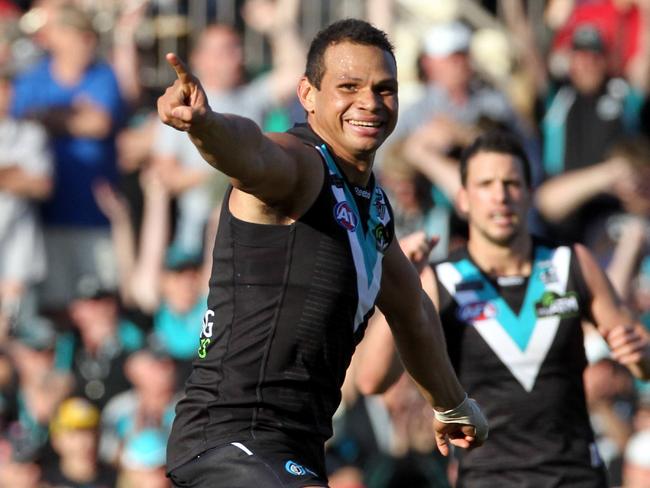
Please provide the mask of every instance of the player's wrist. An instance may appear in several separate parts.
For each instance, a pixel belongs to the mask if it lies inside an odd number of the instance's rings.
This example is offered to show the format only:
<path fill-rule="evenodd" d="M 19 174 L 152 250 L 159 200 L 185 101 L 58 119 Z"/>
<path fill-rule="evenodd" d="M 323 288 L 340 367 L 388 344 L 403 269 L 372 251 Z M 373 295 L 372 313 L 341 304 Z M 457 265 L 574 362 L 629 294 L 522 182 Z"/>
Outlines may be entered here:
<path fill-rule="evenodd" d="M 475 434 L 476 438 L 482 441 L 486 439 L 488 434 L 488 423 L 476 401 L 469 397 L 465 394 L 464 399 L 455 407 L 444 411 L 433 409 L 435 418 L 440 422 L 448 424 L 453 423 L 475 426 Z"/>
<path fill-rule="evenodd" d="M 434 413 L 439 420 L 446 418 L 452 418 L 457 415 L 457 412 L 461 411 L 466 403 L 469 397 L 465 392 L 461 401 L 457 403 L 455 407 L 448 409 L 443 410 L 439 408 L 433 407 Z"/>

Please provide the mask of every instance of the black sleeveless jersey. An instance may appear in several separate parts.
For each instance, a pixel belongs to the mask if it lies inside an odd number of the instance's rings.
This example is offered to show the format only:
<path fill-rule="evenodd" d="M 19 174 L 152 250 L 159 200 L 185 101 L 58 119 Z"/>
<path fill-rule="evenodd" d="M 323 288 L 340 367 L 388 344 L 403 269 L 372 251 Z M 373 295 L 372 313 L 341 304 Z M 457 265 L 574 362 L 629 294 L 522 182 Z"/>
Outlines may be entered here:
<path fill-rule="evenodd" d="M 434 266 L 439 288 L 440 312 L 451 360 L 463 386 L 481 405 L 490 425 L 489 438 L 481 448 L 462 454 L 459 486 L 540 487 L 602 487 L 602 464 L 595 447 L 586 405 L 582 378 L 586 364 L 581 319 L 589 316 L 588 308 L 591 299 L 572 248 L 564 246 L 558 247 L 534 240 L 534 256 L 531 276 L 492 279 L 484 274 L 472 260 L 466 249 L 461 249 L 444 262 Z"/>
<path fill-rule="evenodd" d="M 386 196 L 372 177 L 367 187 L 361 188 L 350 184 L 331 156 L 330 149 L 306 126 L 298 126 L 290 131 L 321 153 L 325 177 L 319 195 L 306 213 L 291 225 L 263 225 L 240 221 L 228 209 L 229 190 L 225 198 L 214 248 L 208 307 L 204 318 L 197 357 L 186 385 L 186 395 L 177 406 L 176 417 L 168 445 L 168 466 L 170 470 L 213 446 L 245 438 L 293 439 L 322 452 L 323 443 L 332 434 L 331 419 L 340 401 L 340 389 L 353 353 L 373 312 L 381 278 L 382 258 L 393 237 L 392 214 Z"/>

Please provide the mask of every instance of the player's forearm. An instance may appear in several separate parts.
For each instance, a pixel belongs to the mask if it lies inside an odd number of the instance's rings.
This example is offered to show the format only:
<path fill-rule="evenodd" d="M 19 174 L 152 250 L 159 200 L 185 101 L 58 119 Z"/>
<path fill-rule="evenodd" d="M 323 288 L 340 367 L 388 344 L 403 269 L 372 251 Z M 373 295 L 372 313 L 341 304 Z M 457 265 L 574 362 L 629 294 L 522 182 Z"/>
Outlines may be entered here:
<path fill-rule="evenodd" d="M 365 395 L 383 393 L 398 380 L 404 370 L 396 354 L 393 337 L 385 317 L 381 312 L 377 311 L 370 321 L 362 342 L 355 353 L 358 359 L 355 374 L 355 384 L 359 391 Z"/>
<path fill-rule="evenodd" d="M 394 334 L 397 348 L 403 363 L 409 373 L 420 387 L 422 393 L 430 404 L 438 410 L 448 410 L 456 407 L 464 400 L 465 393 L 453 369 L 446 350 L 446 343 L 438 315 L 430 300 L 423 293 L 423 300 L 422 309 L 415 321 L 407 326 L 393 327 Z"/>
<path fill-rule="evenodd" d="M 611 187 L 614 177 L 609 170 L 610 166 L 606 162 L 592 167 L 574 171 L 552 178 L 539 187 L 536 193 L 536 204 L 542 216 L 551 221 L 558 221 L 565 218 L 582 205 L 597 195 L 606 191 Z"/>
<path fill-rule="evenodd" d="M 44 200 L 51 194 L 53 182 L 49 176 L 34 176 L 15 166 L 8 169 L 12 171 L 4 172 L 0 171 L 0 191 L 6 191 L 18 196 L 36 200 Z"/>

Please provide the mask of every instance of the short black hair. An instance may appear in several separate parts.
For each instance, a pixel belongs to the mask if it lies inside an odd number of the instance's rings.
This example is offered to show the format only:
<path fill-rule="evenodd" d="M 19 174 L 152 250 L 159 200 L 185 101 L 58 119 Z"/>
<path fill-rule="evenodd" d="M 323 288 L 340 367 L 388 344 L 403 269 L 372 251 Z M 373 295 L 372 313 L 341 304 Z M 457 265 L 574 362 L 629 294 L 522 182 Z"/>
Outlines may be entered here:
<path fill-rule="evenodd" d="M 503 130 L 492 130 L 482 134 L 476 138 L 474 142 L 463 150 L 460 159 L 460 172 L 462 185 L 466 187 L 468 164 L 469 160 L 479 152 L 492 152 L 511 155 L 520 160 L 522 167 L 526 184 L 530 188 L 532 185 L 532 179 L 529 159 L 518 138 L 511 132 Z"/>
<path fill-rule="evenodd" d="M 324 55 L 329 46 L 345 42 L 374 46 L 387 52 L 395 59 L 393 46 L 384 32 L 365 21 L 357 19 L 344 19 L 327 26 L 318 33 L 313 40 L 308 51 L 305 75 L 311 84 L 319 90 L 325 70 Z"/>

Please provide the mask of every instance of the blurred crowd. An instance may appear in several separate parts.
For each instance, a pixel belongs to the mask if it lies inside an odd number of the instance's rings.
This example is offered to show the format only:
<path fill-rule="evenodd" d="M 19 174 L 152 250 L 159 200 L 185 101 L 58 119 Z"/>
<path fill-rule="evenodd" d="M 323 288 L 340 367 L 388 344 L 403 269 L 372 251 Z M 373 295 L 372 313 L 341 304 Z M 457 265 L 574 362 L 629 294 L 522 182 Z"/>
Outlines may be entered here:
<path fill-rule="evenodd" d="M 205 310 L 213 240 L 227 180 L 204 162 L 186 135 L 159 123 L 154 102 L 174 72 L 157 78 L 169 36 L 205 88 L 213 110 L 247 116 L 269 131 L 281 131 L 305 119 L 294 94 L 302 72 L 309 29 L 353 11 L 386 31 L 395 44 L 400 74 L 401 105 L 398 126 L 375 161 L 376 173 L 391 197 L 399 238 L 419 229 L 440 238 L 431 258 L 440 259 L 466 239 L 466 226 L 454 203 L 460 180 L 457 159 L 462 148 L 483 130 L 500 126 L 519 135 L 533 163 L 537 205 L 529 220 L 534 232 L 558 241 L 581 241 L 594 251 L 622 299 L 650 326 L 650 0 L 438 0 L 313 1 L 283 0 L 118 0 L 0 0 L 0 487 L 168 487 L 164 471 L 166 438 L 193 358 L 201 354 L 199 332 L 212 324 Z M 455 462 L 437 455 L 430 425 L 433 415 L 406 376 L 382 395 L 361 396 L 352 362 L 335 422 L 335 435 L 328 445 L 328 467 L 332 488 L 453 487 Z M 637 382 L 610 358 L 606 345 L 590 324 L 584 324 L 588 366 L 584 380 L 600 453 L 609 467 L 611 486 L 650 487 L 650 386 Z M 257 36 L 258 66 L 248 62 L 252 35 Z M 382 353 L 365 341 L 358 355 Z"/>

